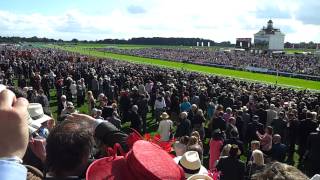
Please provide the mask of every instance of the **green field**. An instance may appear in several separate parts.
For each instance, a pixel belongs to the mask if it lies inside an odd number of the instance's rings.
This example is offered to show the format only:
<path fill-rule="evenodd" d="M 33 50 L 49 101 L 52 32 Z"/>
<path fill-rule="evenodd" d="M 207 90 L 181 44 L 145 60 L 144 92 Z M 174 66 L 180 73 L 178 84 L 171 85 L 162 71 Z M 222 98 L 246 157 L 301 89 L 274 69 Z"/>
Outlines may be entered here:
<path fill-rule="evenodd" d="M 254 81 L 262 82 L 271 84 L 275 84 L 277 80 L 278 85 L 301 89 L 320 90 L 320 82 L 318 81 L 305 80 L 296 78 L 284 77 L 277 77 L 273 75 L 269 75 L 265 74 L 249 72 L 244 71 L 232 70 L 221 68 L 211 67 L 199 65 L 189 64 L 178 62 L 164 61 L 164 60 L 145 58 L 126 55 L 122 55 L 97 51 L 90 48 L 98 48 L 112 46 L 116 46 L 119 48 L 136 48 L 153 47 L 155 46 L 137 45 L 120 45 L 86 44 L 79 44 L 77 45 L 66 45 L 62 46 L 54 45 L 46 45 L 46 47 L 57 48 L 68 51 L 73 52 L 89 55 L 101 58 L 111 58 L 117 60 L 122 60 L 136 63 L 140 63 L 153 65 L 171 68 L 188 70 L 189 71 L 194 71 L 198 72 L 218 75 L 247 80 Z"/>

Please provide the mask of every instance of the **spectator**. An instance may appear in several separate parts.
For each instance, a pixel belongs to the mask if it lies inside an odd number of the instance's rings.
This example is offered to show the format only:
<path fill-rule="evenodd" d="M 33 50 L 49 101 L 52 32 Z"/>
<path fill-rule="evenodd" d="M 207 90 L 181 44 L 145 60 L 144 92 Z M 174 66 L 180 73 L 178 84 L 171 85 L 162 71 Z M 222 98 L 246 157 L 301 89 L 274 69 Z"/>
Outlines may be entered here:
<path fill-rule="evenodd" d="M 265 154 L 269 155 L 272 152 L 270 152 L 272 148 L 272 140 L 273 128 L 269 126 L 265 128 L 265 133 L 263 135 L 259 133 L 259 131 L 256 132 L 260 141 L 261 149 Z"/>
<path fill-rule="evenodd" d="M 141 133 L 141 118 L 138 113 L 138 107 L 137 105 L 133 105 L 131 110 L 131 114 L 130 116 L 131 120 L 131 124 L 130 127 L 134 129 L 140 133 Z"/>
<path fill-rule="evenodd" d="M 210 149 L 209 153 L 210 157 L 209 162 L 209 168 L 210 170 L 214 170 L 216 165 L 216 163 L 219 159 L 220 155 L 223 145 L 223 135 L 220 129 L 215 129 L 217 130 L 213 131 L 211 140 L 210 141 Z"/>
<path fill-rule="evenodd" d="M 287 150 L 287 146 L 286 145 L 281 143 L 281 136 L 278 134 L 274 134 L 273 139 L 273 144 L 271 152 L 271 156 L 273 160 L 281 162 L 284 162 L 286 157 Z"/>
<path fill-rule="evenodd" d="M 189 119 L 187 119 L 187 114 L 186 112 L 182 112 L 180 115 L 180 121 L 178 125 L 176 130 L 175 137 L 178 138 L 184 136 L 190 136 L 191 132 L 191 123 Z"/>
<path fill-rule="evenodd" d="M 227 158 L 221 158 L 218 163 L 216 167 L 217 167 L 217 170 L 221 171 L 221 179 L 224 180 L 238 180 L 236 179 L 243 180 L 245 177 L 245 164 L 240 160 L 238 160 L 238 157 L 240 154 L 241 153 L 237 145 L 232 145 L 230 150 L 229 155 Z"/>
<path fill-rule="evenodd" d="M 263 153 L 259 150 L 254 150 L 252 153 L 252 159 L 253 161 L 248 164 L 246 169 L 247 171 L 246 176 L 247 174 L 248 179 L 252 179 L 252 175 L 263 170 L 265 166 L 264 162 L 264 158 Z"/>
<path fill-rule="evenodd" d="M 173 133 L 173 122 L 169 119 L 169 115 L 165 112 L 163 112 L 160 117 L 162 119 L 159 124 L 158 131 L 160 133 L 161 141 L 166 141 L 170 140 L 171 133 Z"/>

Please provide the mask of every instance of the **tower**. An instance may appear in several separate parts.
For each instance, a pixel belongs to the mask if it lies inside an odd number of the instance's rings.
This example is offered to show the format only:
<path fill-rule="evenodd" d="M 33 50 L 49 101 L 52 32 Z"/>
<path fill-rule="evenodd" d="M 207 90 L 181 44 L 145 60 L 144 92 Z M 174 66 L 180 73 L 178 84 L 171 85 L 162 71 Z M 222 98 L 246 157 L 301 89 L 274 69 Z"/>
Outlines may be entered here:
<path fill-rule="evenodd" d="M 273 21 L 270 19 L 267 24 L 267 29 L 273 29 Z"/>

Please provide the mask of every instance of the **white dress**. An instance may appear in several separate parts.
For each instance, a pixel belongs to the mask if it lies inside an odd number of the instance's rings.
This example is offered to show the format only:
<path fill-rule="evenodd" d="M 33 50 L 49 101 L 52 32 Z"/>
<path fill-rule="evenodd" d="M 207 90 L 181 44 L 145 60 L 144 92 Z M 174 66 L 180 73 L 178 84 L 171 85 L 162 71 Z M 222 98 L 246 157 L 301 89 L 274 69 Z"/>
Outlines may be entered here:
<path fill-rule="evenodd" d="M 173 122 L 170 120 L 161 120 L 159 124 L 158 131 L 161 137 L 161 141 L 168 141 L 170 138 L 170 130 L 171 130 L 173 126 Z"/>

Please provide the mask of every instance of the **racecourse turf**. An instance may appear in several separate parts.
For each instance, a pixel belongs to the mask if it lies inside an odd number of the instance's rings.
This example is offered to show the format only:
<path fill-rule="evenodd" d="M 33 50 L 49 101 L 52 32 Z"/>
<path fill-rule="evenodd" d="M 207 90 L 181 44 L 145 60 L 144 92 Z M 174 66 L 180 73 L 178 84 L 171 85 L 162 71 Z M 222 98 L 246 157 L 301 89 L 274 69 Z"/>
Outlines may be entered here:
<path fill-rule="evenodd" d="M 205 66 L 172 61 L 139 57 L 127 55 L 123 55 L 105 52 L 98 51 L 92 48 L 97 48 L 113 46 L 120 48 L 137 48 L 154 47 L 156 46 L 134 45 L 119 45 L 91 44 L 81 44 L 79 45 L 62 45 L 64 46 L 56 45 L 44 45 L 47 47 L 53 48 L 57 48 L 71 52 L 75 52 L 100 58 L 111 58 L 117 60 L 122 60 L 136 63 L 140 63 L 153 65 L 183 70 L 192 71 L 223 76 L 252 81 L 261 82 L 271 84 L 277 84 L 282 86 L 286 86 L 299 89 L 304 89 L 315 90 L 320 91 L 320 81 L 314 81 L 287 77 L 264 74 L 245 71 L 233 70 L 228 69 Z M 163 47 L 168 47 L 166 46 L 160 46 Z"/>

